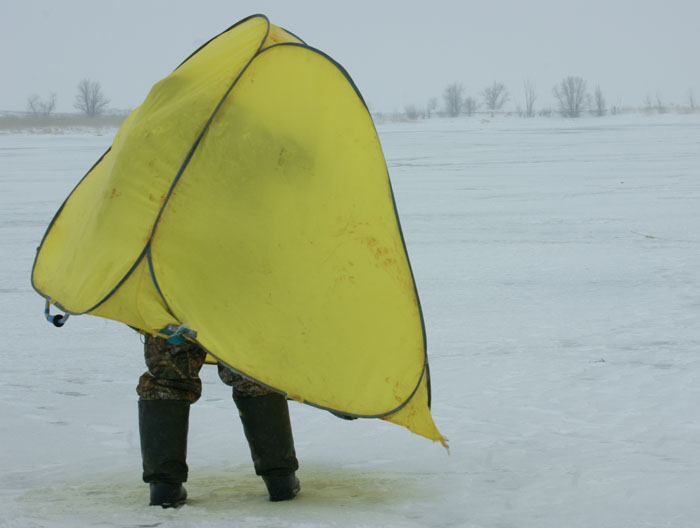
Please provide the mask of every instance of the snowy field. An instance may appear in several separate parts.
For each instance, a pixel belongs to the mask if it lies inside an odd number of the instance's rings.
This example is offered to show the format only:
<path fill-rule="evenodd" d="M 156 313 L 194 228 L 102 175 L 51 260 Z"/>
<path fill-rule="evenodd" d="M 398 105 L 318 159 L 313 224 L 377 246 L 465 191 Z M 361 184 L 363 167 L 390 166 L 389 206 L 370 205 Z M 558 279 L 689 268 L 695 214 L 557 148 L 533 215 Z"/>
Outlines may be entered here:
<path fill-rule="evenodd" d="M 204 367 L 204 396 L 191 410 L 189 504 L 176 511 L 147 507 L 147 486 L 141 482 L 135 385 L 144 367 L 139 336 L 122 325 L 88 316 L 71 318 L 63 329 L 52 328 L 42 318 L 43 300 L 31 289 L 29 278 L 35 250 L 53 214 L 81 176 L 110 144 L 113 133 L 0 134 L 0 294 L 4 307 L 0 327 L 6 341 L 0 379 L 0 527 L 294 527 L 683 528 L 700 526 L 700 115 L 558 119 L 439 120 L 379 125 L 426 320 L 433 385 L 433 417 L 449 440 L 452 453 L 395 425 L 375 420 L 342 421 L 322 411 L 291 403 L 303 493 L 291 503 L 268 503 L 262 482 L 255 476 L 230 394 L 211 367 Z"/>

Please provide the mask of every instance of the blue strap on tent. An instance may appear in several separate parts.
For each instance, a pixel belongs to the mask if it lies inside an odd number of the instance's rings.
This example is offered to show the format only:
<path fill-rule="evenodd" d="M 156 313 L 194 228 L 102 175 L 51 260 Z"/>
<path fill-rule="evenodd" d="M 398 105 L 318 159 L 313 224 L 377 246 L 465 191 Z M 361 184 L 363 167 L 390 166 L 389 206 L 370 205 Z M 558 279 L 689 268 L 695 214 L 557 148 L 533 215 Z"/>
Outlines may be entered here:
<path fill-rule="evenodd" d="M 45 306 L 44 314 L 48 322 L 52 324 L 56 327 L 62 327 L 65 323 L 69 316 L 69 314 L 64 314 L 50 315 L 50 303 L 47 299 Z"/>
<path fill-rule="evenodd" d="M 187 329 L 188 323 L 185 323 L 179 326 L 176 326 L 172 324 L 168 324 L 165 328 L 158 330 L 159 333 L 168 336 L 167 340 L 172 344 L 178 345 L 184 342 L 186 337 L 193 339 L 197 337 L 197 332 L 188 328 Z"/>

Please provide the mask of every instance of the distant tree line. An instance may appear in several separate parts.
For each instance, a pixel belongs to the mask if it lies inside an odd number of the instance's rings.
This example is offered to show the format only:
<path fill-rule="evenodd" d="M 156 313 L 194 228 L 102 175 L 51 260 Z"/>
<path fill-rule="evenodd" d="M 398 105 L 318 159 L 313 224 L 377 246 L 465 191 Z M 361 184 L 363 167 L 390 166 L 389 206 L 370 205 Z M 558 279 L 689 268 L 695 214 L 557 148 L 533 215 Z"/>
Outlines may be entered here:
<path fill-rule="evenodd" d="M 551 89 L 557 106 L 556 111 L 544 106 L 536 112 L 535 105 L 537 98 L 536 86 L 530 81 L 525 79 L 522 88 L 522 105 L 518 102 L 515 112 L 521 117 L 548 116 L 557 111 L 562 117 L 577 118 L 587 112 L 596 116 L 603 116 L 609 113 L 616 114 L 620 109 L 620 104 L 609 107 L 601 87 L 597 85 L 592 93 L 588 92 L 586 80 L 579 76 L 566 76 Z M 424 110 L 415 105 L 407 105 L 404 110 L 405 117 L 409 119 L 429 118 L 436 114 L 452 117 L 463 115 L 471 116 L 480 110 L 492 116 L 499 112 L 510 99 L 510 93 L 502 81 L 494 81 L 475 96 L 466 95 L 463 83 L 455 82 L 447 85 L 442 94 L 442 110 L 438 111 L 438 99 L 432 96 L 428 101 Z M 643 107 L 647 112 L 666 113 L 667 108 L 658 92 L 655 97 L 646 96 Z M 686 108 L 691 112 L 696 112 L 697 104 L 692 90 L 687 93 Z"/>
<path fill-rule="evenodd" d="M 87 116 L 92 117 L 98 116 L 104 113 L 109 102 L 104 95 L 100 83 L 89 79 L 83 79 L 78 84 L 73 106 L 75 108 Z M 27 112 L 34 116 L 49 116 L 55 111 L 56 103 L 56 94 L 52 93 L 47 99 L 43 99 L 38 95 L 34 94 L 29 97 L 27 101 Z"/>

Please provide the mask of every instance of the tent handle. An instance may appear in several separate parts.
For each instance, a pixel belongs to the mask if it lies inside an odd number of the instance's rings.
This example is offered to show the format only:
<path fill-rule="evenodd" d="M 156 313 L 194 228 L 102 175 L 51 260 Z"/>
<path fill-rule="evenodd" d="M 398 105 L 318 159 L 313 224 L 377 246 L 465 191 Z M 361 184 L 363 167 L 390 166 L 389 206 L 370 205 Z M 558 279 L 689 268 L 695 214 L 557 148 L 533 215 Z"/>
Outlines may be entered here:
<path fill-rule="evenodd" d="M 69 316 L 69 314 L 50 315 L 50 303 L 47 299 L 45 306 L 44 313 L 47 321 L 55 326 L 59 328 L 63 326 L 67 320 Z"/>

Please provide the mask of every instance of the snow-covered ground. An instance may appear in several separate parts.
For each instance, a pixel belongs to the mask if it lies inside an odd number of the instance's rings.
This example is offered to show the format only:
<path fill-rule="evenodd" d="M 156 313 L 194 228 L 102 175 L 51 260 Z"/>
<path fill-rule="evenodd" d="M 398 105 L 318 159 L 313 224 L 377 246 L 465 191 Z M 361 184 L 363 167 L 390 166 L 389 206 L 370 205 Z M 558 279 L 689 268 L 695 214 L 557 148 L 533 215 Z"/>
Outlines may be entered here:
<path fill-rule="evenodd" d="M 72 319 L 60 330 L 42 320 L 43 300 L 30 289 L 29 276 L 35 250 L 52 215 L 80 177 L 110 144 L 112 134 L 0 134 L 0 293 L 4 310 L 0 323 L 5 342 L 0 373 L 0 527 L 314 527 L 337 526 L 552 528 L 699 527 L 700 519 L 700 115 L 557 119 L 434 120 L 425 122 L 384 124 L 379 127 L 426 319 L 433 384 L 433 413 L 440 430 L 450 439 L 451 453 L 392 424 L 376 420 L 342 421 L 322 411 L 291 403 L 303 493 L 291 503 L 267 503 L 262 482 L 255 476 L 230 394 L 211 367 L 204 367 L 204 397 L 191 409 L 189 504 L 176 511 L 147 507 L 147 487 L 141 482 L 135 386 L 143 367 L 140 337 L 119 324 L 87 316 Z"/>

